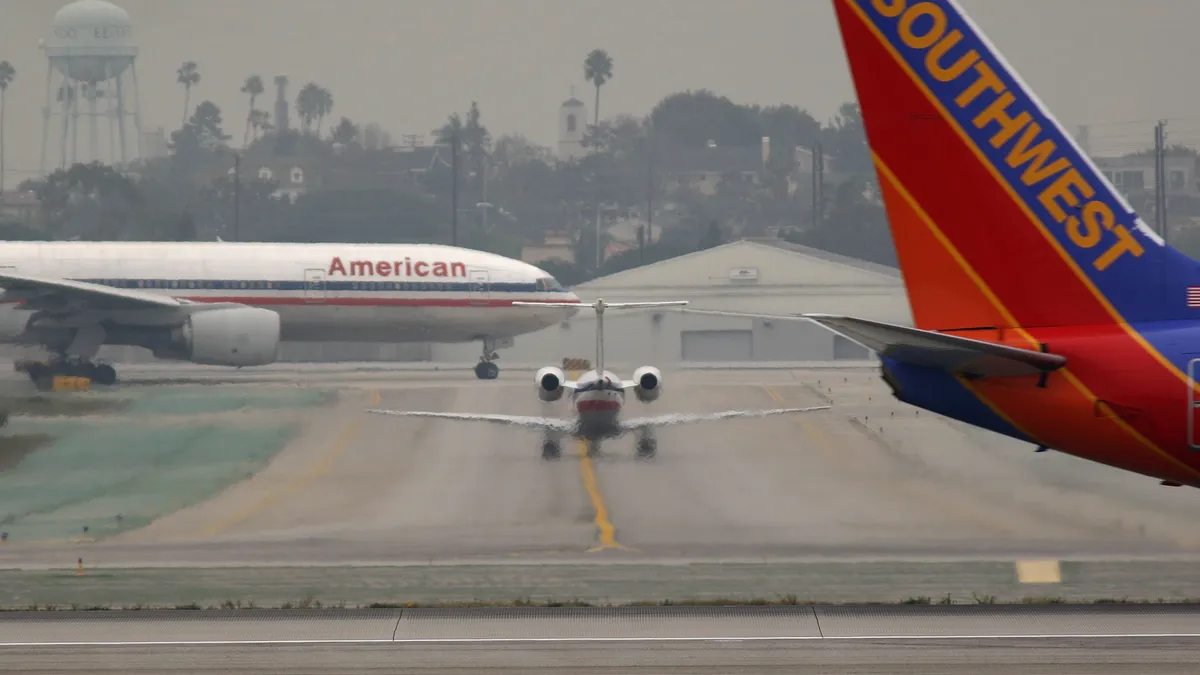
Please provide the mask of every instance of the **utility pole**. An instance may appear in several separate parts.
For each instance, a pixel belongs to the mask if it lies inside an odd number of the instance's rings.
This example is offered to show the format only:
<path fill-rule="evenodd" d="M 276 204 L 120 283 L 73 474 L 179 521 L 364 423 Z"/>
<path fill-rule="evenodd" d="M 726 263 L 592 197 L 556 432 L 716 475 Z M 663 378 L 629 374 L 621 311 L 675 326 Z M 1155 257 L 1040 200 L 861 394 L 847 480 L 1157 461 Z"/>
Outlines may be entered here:
<path fill-rule="evenodd" d="M 452 155 L 451 159 L 452 179 L 452 245 L 457 246 L 458 212 L 459 149 L 460 143 L 459 133 L 456 129 L 451 136 L 451 149 Z"/>
<path fill-rule="evenodd" d="M 643 255 L 644 261 L 644 247 L 646 243 L 652 243 L 653 239 L 653 225 L 652 227 L 653 213 L 654 181 L 654 168 L 653 164 L 654 154 L 654 150 L 652 130 L 647 131 L 647 207 L 645 232 L 642 239 Z"/>
<path fill-rule="evenodd" d="M 817 142 L 812 151 L 812 223 L 815 228 L 819 224 L 821 216 L 821 207 L 823 200 L 823 152 L 821 144 Z"/>
<path fill-rule="evenodd" d="M 240 153 L 234 152 L 234 206 L 233 213 L 234 235 L 234 241 L 240 241 Z"/>
<path fill-rule="evenodd" d="M 596 213 L 595 236 L 596 240 L 595 244 L 596 250 L 596 270 L 599 271 L 601 263 L 601 206 L 599 202 L 597 202 Z"/>
<path fill-rule="evenodd" d="M 1155 143 L 1155 220 L 1157 232 L 1166 240 L 1167 235 L 1167 181 L 1166 158 L 1166 120 L 1160 120 L 1155 127 L 1154 135 Z"/>

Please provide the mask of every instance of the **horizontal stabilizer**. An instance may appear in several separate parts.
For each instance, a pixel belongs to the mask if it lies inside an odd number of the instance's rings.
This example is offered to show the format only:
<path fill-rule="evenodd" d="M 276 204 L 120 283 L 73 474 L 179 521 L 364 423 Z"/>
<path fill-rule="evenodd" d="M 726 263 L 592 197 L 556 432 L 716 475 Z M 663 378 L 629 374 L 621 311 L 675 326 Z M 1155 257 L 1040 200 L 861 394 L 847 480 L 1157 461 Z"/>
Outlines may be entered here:
<path fill-rule="evenodd" d="M 531 307 L 569 307 L 577 309 L 582 308 L 625 309 L 665 307 L 686 306 L 689 301 L 659 301 L 610 303 L 600 300 L 592 303 L 580 302 L 534 302 L 512 301 L 512 306 Z"/>
<path fill-rule="evenodd" d="M 811 320 L 876 352 L 881 356 L 912 365 L 930 367 L 961 375 L 981 377 L 1015 377 L 1033 375 L 1054 371 L 1066 365 L 1067 359 L 1060 355 L 1040 352 L 947 334 L 856 318 L 821 314 L 806 314 L 802 317 Z"/>

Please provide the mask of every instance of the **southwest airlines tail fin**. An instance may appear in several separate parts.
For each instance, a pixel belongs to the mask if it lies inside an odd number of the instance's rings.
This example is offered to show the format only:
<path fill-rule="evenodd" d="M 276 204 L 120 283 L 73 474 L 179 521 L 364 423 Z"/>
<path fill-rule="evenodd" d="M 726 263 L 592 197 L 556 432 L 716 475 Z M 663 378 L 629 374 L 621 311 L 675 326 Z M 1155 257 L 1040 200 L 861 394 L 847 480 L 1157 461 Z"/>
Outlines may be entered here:
<path fill-rule="evenodd" d="M 596 360 L 593 368 L 600 373 L 604 373 L 603 315 L 606 309 L 624 309 L 686 306 L 688 301 L 670 301 L 607 303 L 602 298 L 590 303 L 562 303 L 546 302 L 532 303 L 515 301 L 511 304 L 515 306 L 542 307 L 555 306 L 570 307 L 576 309 L 583 307 L 592 307 L 597 313 L 596 339 Z"/>
<path fill-rule="evenodd" d="M 1188 307 L 1191 287 L 1200 298 L 1200 264 L 1171 248 L 1143 222 L 953 0 L 833 0 L 917 328 L 944 330 L 1128 323 L 1199 317 L 1200 309 Z"/>

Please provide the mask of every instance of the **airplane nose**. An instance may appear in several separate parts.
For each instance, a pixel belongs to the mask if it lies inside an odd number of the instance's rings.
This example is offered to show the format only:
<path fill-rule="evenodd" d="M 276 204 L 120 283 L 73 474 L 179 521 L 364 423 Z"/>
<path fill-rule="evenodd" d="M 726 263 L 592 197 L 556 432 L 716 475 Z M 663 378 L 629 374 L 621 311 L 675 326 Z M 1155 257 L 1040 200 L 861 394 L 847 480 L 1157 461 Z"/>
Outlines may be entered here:
<path fill-rule="evenodd" d="M 578 303 L 582 302 L 578 296 L 572 292 L 570 292 L 566 301 Z M 577 308 L 570 308 L 566 310 L 568 317 L 572 317 L 576 315 L 580 310 Z"/>

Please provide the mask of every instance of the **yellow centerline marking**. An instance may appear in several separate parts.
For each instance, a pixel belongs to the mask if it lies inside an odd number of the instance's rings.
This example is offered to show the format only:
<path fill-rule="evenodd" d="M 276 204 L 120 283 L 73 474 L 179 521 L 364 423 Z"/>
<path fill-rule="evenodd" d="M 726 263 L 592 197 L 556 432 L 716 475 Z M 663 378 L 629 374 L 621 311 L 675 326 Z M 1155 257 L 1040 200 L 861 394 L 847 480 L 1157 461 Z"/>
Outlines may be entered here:
<path fill-rule="evenodd" d="M 332 445 L 329 451 L 310 467 L 308 471 L 292 480 L 285 486 L 267 495 L 253 504 L 207 527 L 200 533 L 199 537 L 214 537 L 232 526 L 242 522 L 276 504 L 282 500 L 299 492 L 332 469 L 338 459 L 348 448 L 361 429 L 363 422 L 361 418 L 354 418 L 342 431 Z M 382 400 L 378 390 L 374 389 L 370 393 L 371 404 L 377 404 Z"/>
<path fill-rule="evenodd" d="M 629 550 L 615 540 L 615 529 L 608 517 L 608 513 L 601 494 L 598 487 L 594 469 L 588 453 L 590 442 L 580 439 L 578 443 L 578 453 L 580 460 L 580 474 L 592 504 L 595 514 L 594 523 L 597 528 L 599 536 L 599 545 L 589 549 L 589 553 L 607 549 Z"/>
<path fill-rule="evenodd" d="M 595 552 L 607 549 L 632 550 L 615 541 L 615 528 L 609 519 L 607 509 L 597 483 L 596 474 L 589 454 L 590 442 L 582 439 L 577 440 L 578 456 L 580 460 L 580 475 L 591 502 L 595 514 L 593 522 L 598 531 L 599 544 L 588 551 Z M 577 379 L 579 374 L 577 370 L 572 370 L 567 373 L 572 380 Z"/>

